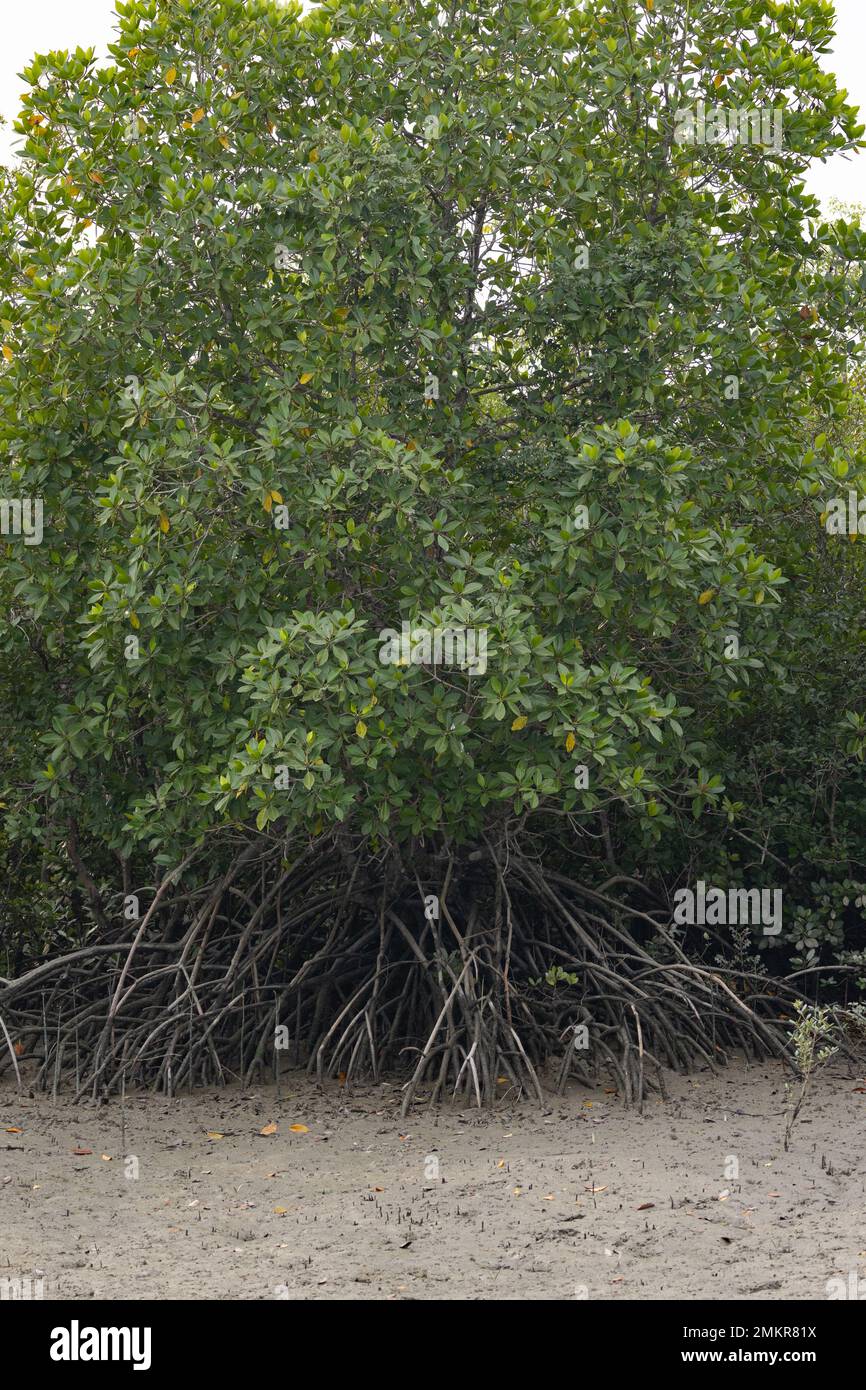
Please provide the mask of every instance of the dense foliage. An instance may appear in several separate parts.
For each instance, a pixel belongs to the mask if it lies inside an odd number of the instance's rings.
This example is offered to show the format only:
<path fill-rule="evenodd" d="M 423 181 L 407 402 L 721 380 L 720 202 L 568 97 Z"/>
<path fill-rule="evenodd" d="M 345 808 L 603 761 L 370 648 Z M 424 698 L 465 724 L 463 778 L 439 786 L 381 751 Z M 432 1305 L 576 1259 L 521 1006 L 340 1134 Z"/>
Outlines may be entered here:
<path fill-rule="evenodd" d="M 2 216 L 3 367 L 0 371 L 0 491 L 44 502 L 44 540 L 3 537 L 0 697 L 10 730 L 4 833 L 46 876 L 76 873 L 81 943 L 128 942 L 120 904 L 134 889 L 146 895 L 183 861 L 189 887 L 224 892 L 237 857 L 256 866 L 240 940 L 282 911 L 281 877 L 312 861 L 328 890 L 362 867 L 381 920 L 366 980 L 383 969 L 388 894 L 438 892 L 430 857 L 463 867 L 489 856 L 497 871 L 452 909 L 464 921 L 488 892 L 499 935 L 484 1000 L 525 988 L 527 1017 L 538 1018 L 531 979 L 575 948 L 510 918 L 508 864 L 540 865 L 595 894 L 620 885 L 612 917 L 662 963 L 680 959 L 665 930 L 673 886 L 696 879 L 784 887 L 789 905 L 781 941 L 696 932 L 685 943 L 695 959 L 763 963 L 859 961 L 863 865 L 863 550 L 821 526 L 829 498 L 864 485 L 856 359 L 863 318 L 858 220 L 825 222 L 802 181 L 810 159 L 856 146 L 863 128 L 820 62 L 833 33 L 827 0 L 560 4 L 499 0 L 277 6 L 269 0 L 133 0 L 120 4 L 109 66 L 82 50 L 34 59 L 19 123 L 24 159 L 5 181 Z M 705 108 L 776 113 L 781 139 L 698 143 L 682 139 L 681 111 Z M 484 635 L 484 660 L 434 663 L 413 640 L 382 660 L 401 625 Z M 479 964 L 449 913 L 453 936 L 425 956 Z M 288 992 L 293 976 L 276 926 L 270 967 Z M 508 979 L 513 938 L 523 933 L 528 955 Z M 187 922 L 182 899 L 173 912 L 169 943 Z M 125 966 L 107 1017 L 115 1022 Z"/>

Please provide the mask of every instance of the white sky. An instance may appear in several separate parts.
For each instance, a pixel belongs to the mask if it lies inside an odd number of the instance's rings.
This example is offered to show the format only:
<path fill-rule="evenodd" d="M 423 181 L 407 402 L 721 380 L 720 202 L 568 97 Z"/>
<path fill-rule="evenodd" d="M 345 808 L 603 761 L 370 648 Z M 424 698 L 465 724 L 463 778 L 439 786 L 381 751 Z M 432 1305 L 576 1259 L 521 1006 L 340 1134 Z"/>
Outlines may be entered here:
<path fill-rule="evenodd" d="M 10 123 L 17 115 L 20 95 L 26 88 L 17 75 L 35 53 L 56 49 L 96 46 L 97 53 L 104 56 L 106 44 L 112 40 L 113 0 L 5 0 L 0 51 L 0 112 Z M 834 52 L 823 59 L 824 68 L 834 71 L 854 104 L 866 108 L 866 64 L 863 56 L 866 37 L 866 0 L 836 0 L 837 34 Z M 824 201 L 835 196 L 846 201 L 866 201 L 866 153 L 846 159 L 838 157 L 813 167 L 808 187 Z M 0 128 L 0 161 L 8 158 L 15 136 L 8 126 Z"/>

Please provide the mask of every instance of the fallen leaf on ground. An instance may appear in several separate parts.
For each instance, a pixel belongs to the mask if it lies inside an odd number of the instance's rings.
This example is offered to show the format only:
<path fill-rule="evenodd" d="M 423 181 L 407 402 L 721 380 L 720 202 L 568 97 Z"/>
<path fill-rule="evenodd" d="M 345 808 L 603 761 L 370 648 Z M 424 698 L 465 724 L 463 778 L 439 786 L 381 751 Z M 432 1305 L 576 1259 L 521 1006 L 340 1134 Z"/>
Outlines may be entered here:
<path fill-rule="evenodd" d="M 306 1133 L 310 1131 L 307 1126 L 303 1124 L 294 1124 L 289 1127 L 291 1132 L 298 1133 Z"/>
<path fill-rule="evenodd" d="M 71 1151 L 74 1156 L 83 1156 L 92 1155 L 93 1150 L 88 1148 L 77 1148 Z"/>
<path fill-rule="evenodd" d="M 637 1208 L 638 1211 L 641 1211 L 654 1208 L 656 1203 L 650 1202 L 640 1204 Z"/>
<path fill-rule="evenodd" d="M 278 1131 L 277 1123 L 271 1122 L 259 1131 L 262 1136 L 270 1136 L 276 1134 Z"/>

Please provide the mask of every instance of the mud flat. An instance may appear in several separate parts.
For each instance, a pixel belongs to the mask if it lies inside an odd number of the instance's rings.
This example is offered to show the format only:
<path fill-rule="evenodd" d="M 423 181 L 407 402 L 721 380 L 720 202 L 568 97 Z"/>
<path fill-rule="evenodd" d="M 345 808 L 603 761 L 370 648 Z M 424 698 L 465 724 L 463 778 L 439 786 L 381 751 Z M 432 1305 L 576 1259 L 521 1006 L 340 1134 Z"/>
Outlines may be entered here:
<path fill-rule="evenodd" d="M 862 1075 L 831 1063 L 816 1085 L 784 1153 L 785 1070 L 777 1063 L 669 1078 L 669 1100 L 649 1099 L 642 1115 L 623 1109 L 615 1093 L 574 1088 L 540 1108 L 504 1097 L 495 1112 L 441 1109 L 400 1120 L 397 1086 L 320 1090 L 300 1075 L 287 1075 L 279 1085 L 196 1093 L 171 1100 L 147 1095 L 101 1105 L 0 1090 L 0 1279 L 41 1280 L 45 1299 L 605 1299 L 820 1299 L 866 1275 L 866 1083 Z"/>

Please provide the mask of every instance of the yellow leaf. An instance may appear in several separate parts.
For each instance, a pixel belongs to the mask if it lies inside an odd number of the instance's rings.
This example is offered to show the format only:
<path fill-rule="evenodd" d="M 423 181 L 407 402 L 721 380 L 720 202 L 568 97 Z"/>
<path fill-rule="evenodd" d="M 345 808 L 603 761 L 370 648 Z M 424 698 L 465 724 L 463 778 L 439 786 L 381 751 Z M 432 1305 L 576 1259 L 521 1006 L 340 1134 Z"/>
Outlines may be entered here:
<path fill-rule="evenodd" d="M 505 1167 L 505 1159 L 500 1159 L 497 1163 L 497 1168 L 501 1169 Z"/>
<path fill-rule="evenodd" d="M 275 490 L 271 490 L 270 497 L 279 504 L 283 504 L 283 499 L 280 493 Z"/>
<path fill-rule="evenodd" d="M 128 50 L 128 57 L 135 58 L 139 53 L 141 51 L 139 46 L 134 46 Z"/>
<path fill-rule="evenodd" d="M 318 162 L 319 157 L 319 153 L 317 147 L 311 150 L 309 157 L 309 162 L 314 163 Z"/>
<path fill-rule="evenodd" d="M 164 79 L 167 85 L 171 85 L 175 80 L 177 76 L 177 72 L 176 68 L 172 66 L 167 69 L 164 75 Z"/>
<path fill-rule="evenodd" d="M 225 1136 L 220 1132 L 207 1132 L 207 1138 L 211 1140 L 220 1140 Z"/>
<path fill-rule="evenodd" d="M 135 612 L 131 612 L 129 616 L 130 625 L 136 630 L 140 628 L 140 622 Z"/>
<path fill-rule="evenodd" d="M 717 74 L 714 80 L 714 85 L 717 89 L 723 84 L 724 78 L 723 74 Z"/>
<path fill-rule="evenodd" d="M 278 1131 L 277 1123 L 271 1122 L 259 1131 L 262 1136 L 270 1136 L 276 1134 Z"/>
<path fill-rule="evenodd" d="M 41 115 L 34 113 L 28 116 L 28 123 L 32 126 L 39 126 L 45 118 Z"/>
<path fill-rule="evenodd" d="M 193 114 L 191 118 L 191 123 L 194 125 L 200 122 L 205 117 L 205 109 L 199 106 Z"/>
<path fill-rule="evenodd" d="M 97 184 L 104 184 L 104 179 L 97 171 L 90 171 L 88 176 L 91 181 Z"/>
<path fill-rule="evenodd" d="M 528 721 L 527 717 L 522 715 L 515 718 L 511 726 L 511 731 L 520 731 L 525 727 Z"/>
<path fill-rule="evenodd" d="M 310 1131 L 307 1126 L 303 1124 L 294 1124 L 289 1127 L 291 1132 L 300 1133 L 306 1133 Z"/>
<path fill-rule="evenodd" d="M 708 589 L 700 594 L 698 601 L 700 605 L 706 605 L 714 596 L 716 591 L 712 589 Z"/>
<path fill-rule="evenodd" d="M 567 752 L 571 752 L 574 748 L 576 743 L 575 737 L 573 733 L 569 733 L 566 739 L 565 747 Z"/>
<path fill-rule="evenodd" d="M 168 532 L 170 528 L 170 524 L 169 519 L 165 512 L 161 512 L 159 518 L 159 525 L 160 529 L 164 534 Z"/>
<path fill-rule="evenodd" d="M 84 230 L 92 225 L 93 225 L 93 220 L 88 217 L 82 220 L 81 225 Z"/>
<path fill-rule="evenodd" d="M 272 509 L 272 497 L 271 492 L 267 491 L 263 500 L 263 507 L 266 512 L 270 513 Z"/>
<path fill-rule="evenodd" d="M 301 375 L 299 379 L 301 386 L 306 384 L 313 379 L 313 372 L 306 372 Z"/>
<path fill-rule="evenodd" d="M 281 1216 L 287 1214 L 288 1210 L 286 1207 L 278 1206 L 273 1209 L 273 1213 Z"/>
<path fill-rule="evenodd" d="M 7 362 L 12 362 L 14 355 L 13 351 L 8 344 L 3 344 L 2 351 L 3 355 Z"/>
<path fill-rule="evenodd" d="M 355 730 L 357 736 L 361 739 L 365 738 L 367 733 L 367 725 L 362 721 L 358 721 Z"/>
<path fill-rule="evenodd" d="M 219 141 L 222 146 L 227 149 L 229 148 L 229 142 L 228 138 L 224 135 L 219 135 Z"/>

